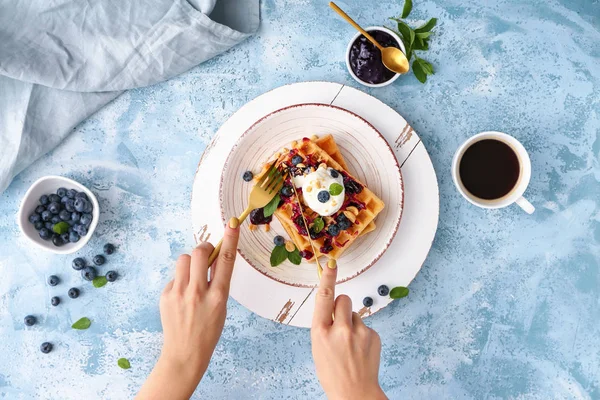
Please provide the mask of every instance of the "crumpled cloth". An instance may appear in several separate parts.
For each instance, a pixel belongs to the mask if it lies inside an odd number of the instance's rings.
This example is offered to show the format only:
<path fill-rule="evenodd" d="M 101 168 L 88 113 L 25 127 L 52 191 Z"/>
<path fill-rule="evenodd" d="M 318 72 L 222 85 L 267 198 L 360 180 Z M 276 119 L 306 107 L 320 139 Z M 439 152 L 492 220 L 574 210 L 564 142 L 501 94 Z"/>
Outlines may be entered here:
<path fill-rule="evenodd" d="M 164 0 L 142 1 L 107 0 L 0 0 L 0 193 L 4 191 L 16 175 L 67 137 L 79 123 L 128 89 L 150 85 L 169 79 L 225 51 L 244 40 L 257 30 L 259 25 L 259 0 Z"/>

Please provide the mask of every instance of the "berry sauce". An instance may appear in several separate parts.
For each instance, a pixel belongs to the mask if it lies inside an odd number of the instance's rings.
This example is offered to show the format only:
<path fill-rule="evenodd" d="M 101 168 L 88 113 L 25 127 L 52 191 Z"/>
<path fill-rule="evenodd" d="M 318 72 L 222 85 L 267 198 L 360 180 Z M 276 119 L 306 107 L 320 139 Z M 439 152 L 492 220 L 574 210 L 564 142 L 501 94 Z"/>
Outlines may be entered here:
<path fill-rule="evenodd" d="M 253 210 L 250 214 L 250 222 L 254 225 L 258 225 L 267 224 L 271 223 L 272 219 L 272 215 L 268 217 L 264 217 L 264 209 L 262 208 L 261 208 Z"/>
<path fill-rule="evenodd" d="M 394 77 L 395 73 L 387 69 L 383 64 L 380 50 L 375 47 L 365 36 L 361 35 L 354 41 L 351 47 L 349 58 L 350 65 L 352 70 L 359 79 L 367 83 L 374 84 L 379 84 L 387 81 Z M 390 47 L 401 48 L 392 36 L 386 32 L 374 29 L 369 32 L 374 39 L 384 47 Z"/>

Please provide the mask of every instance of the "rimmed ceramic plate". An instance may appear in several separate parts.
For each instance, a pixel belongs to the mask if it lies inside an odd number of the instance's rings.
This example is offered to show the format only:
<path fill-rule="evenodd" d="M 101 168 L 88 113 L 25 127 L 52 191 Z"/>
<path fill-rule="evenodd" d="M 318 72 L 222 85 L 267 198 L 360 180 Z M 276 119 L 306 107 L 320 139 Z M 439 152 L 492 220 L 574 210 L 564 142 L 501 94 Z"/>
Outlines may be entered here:
<path fill-rule="evenodd" d="M 242 213 L 246 206 L 252 183 L 246 183 L 240 178 L 245 171 L 250 170 L 256 173 L 260 171 L 263 164 L 284 147 L 289 147 L 290 142 L 314 135 L 332 134 L 352 174 L 383 200 L 386 206 L 375 220 L 377 229 L 355 240 L 338 261 L 338 283 L 350 280 L 372 267 L 384 253 L 394 238 L 402 215 L 404 194 L 402 177 L 396 156 L 383 136 L 367 121 L 355 114 L 340 107 L 322 104 L 300 104 L 279 109 L 260 119 L 243 134 L 229 154 L 222 173 L 220 191 L 223 220 Z M 241 256 L 259 272 L 279 282 L 298 287 L 314 287 L 319 283 L 315 264 L 304 261 L 298 266 L 287 261 L 276 267 L 270 266 L 270 255 L 274 246 L 273 239 L 276 235 L 288 236 L 275 217 L 268 232 L 262 226 L 256 230 L 242 229 L 238 248 Z"/>

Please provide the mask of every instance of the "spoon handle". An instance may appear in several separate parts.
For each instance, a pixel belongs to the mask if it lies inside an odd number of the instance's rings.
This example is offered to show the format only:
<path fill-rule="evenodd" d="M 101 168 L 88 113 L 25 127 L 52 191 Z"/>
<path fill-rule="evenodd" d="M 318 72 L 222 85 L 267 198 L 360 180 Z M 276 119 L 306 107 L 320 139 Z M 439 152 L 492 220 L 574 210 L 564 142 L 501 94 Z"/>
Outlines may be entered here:
<path fill-rule="evenodd" d="M 383 47 L 367 32 L 359 25 L 349 16 L 333 2 L 329 2 L 329 6 L 335 11 L 344 19 L 349 23 L 362 34 L 378 48 L 383 52 Z"/>

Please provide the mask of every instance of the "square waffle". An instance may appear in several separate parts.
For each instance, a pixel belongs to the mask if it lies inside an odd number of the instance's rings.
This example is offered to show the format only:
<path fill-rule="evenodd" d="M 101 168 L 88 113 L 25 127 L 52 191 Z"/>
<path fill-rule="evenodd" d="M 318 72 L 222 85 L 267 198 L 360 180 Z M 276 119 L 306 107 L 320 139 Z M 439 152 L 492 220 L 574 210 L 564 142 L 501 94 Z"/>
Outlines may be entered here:
<path fill-rule="evenodd" d="M 281 168 L 285 168 L 293 175 L 301 174 L 305 168 L 317 168 L 322 162 L 342 174 L 346 191 L 344 204 L 338 212 L 331 216 L 322 217 L 325 223 L 323 230 L 317 233 L 312 232 L 312 223 L 320 216 L 303 203 L 304 216 L 308 224 L 316 251 L 314 255 L 308 237 L 294 193 L 289 197 L 282 196 L 282 201 L 274 214 L 282 224 L 291 239 L 301 252 L 302 256 L 310 261 L 314 261 L 314 256 L 319 257 L 324 256 L 337 260 L 342 254 L 363 231 L 367 229 L 385 205 L 377 196 L 355 178 L 337 161 L 318 145 L 316 141 L 305 138 L 300 141 L 292 143 L 291 150 L 283 149 L 282 153 L 276 154 L 276 165 Z M 344 161 L 332 137 L 328 135 L 320 140 L 321 144 L 331 152 L 337 158 Z M 340 231 L 339 235 L 332 237 L 327 230 L 329 225 L 337 223 L 344 219 L 350 223 L 348 228 Z M 291 162 L 291 158 L 297 155 L 301 156 L 304 161 L 296 167 Z M 292 186 L 289 175 L 286 180 L 286 185 Z M 300 196 L 303 189 L 299 189 Z"/>

